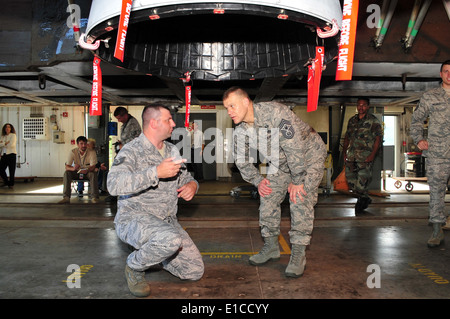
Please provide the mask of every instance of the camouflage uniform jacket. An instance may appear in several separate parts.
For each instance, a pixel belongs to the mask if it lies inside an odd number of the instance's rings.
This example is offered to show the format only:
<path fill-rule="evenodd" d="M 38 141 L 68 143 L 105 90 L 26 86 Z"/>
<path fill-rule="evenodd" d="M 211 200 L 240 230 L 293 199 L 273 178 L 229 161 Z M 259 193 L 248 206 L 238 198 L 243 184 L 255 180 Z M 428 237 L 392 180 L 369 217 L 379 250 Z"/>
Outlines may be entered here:
<path fill-rule="evenodd" d="M 423 132 L 423 123 L 429 116 L 428 137 L 428 141 L 429 147 L 427 156 L 437 158 L 450 158 L 450 98 L 442 87 L 439 87 L 425 92 L 420 100 L 418 105 L 413 113 L 410 132 L 412 138 L 416 144 L 421 140 L 424 139 Z"/>
<path fill-rule="evenodd" d="M 123 124 L 121 132 L 121 136 L 120 139 L 122 143 L 122 144 L 126 144 L 141 134 L 141 128 L 137 119 L 130 115 L 129 114 L 129 118 L 127 122 Z"/>
<path fill-rule="evenodd" d="M 157 167 L 165 158 L 181 156 L 176 146 L 168 142 L 164 142 L 166 147 L 164 159 L 155 146 L 148 140 L 146 136 L 142 133 L 139 137 L 126 144 L 117 155 L 111 168 L 108 175 L 107 184 L 108 189 L 111 195 L 115 196 L 119 195 L 118 202 L 118 211 L 114 221 L 117 223 L 127 223 L 130 219 L 137 218 L 141 215 L 151 214 L 163 219 L 170 216 L 175 216 L 177 212 L 178 194 L 177 189 L 190 181 L 195 181 L 186 169 L 182 169 L 176 177 L 165 179 L 159 179 L 157 176 Z"/>
<path fill-rule="evenodd" d="M 383 134 L 381 125 L 377 117 L 372 114 L 367 114 L 364 118 L 360 119 L 358 113 L 348 121 L 347 131 L 344 136 L 348 139 L 349 143 L 347 150 L 347 161 L 352 162 L 365 162 L 366 158 L 371 154 L 377 135 L 381 138 Z"/>
<path fill-rule="evenodd" d="M 283 172 L 290 174 L 292 181 L 295 185 L 305 184 L 308 165 L 312 161 L 322 160 L 322 156 L 315 157 L 316 150 L 323 150 L 324 146 L 323 142 L 316 132 L 306 123 L 299 119 L 298 116 L 285 105 L 275 102 L 253 103 L 254 111 L 254 121 L 253 126 L 243 122 L 238 125 L 234 133 L 234 154 L 236 165 L 239 169 L 244 180 L 256 186 L 262 181 L 264 177 L 260 173 L 258 169 L 254 166 L 254 161 L 247 160 L 238 155 L 240 150 L 245 150 L 245 154 L 252 154 L 249 151 L 250 145 L 254 145 L 251 141 L 240 138 L 252 130 L 257 131 L 262 128 L 266 129 L 268 133 L 266 139 L 258 139 L 258 151 L 266 149 L 270 153 L 271 148 L 270 144 L 272 139 L 271 132 L 277 129 L 278 135 L 277 137 L 279 148 L 275 150 L 274 154 L 262 154 L 267 160 L 271 164 Z"/>

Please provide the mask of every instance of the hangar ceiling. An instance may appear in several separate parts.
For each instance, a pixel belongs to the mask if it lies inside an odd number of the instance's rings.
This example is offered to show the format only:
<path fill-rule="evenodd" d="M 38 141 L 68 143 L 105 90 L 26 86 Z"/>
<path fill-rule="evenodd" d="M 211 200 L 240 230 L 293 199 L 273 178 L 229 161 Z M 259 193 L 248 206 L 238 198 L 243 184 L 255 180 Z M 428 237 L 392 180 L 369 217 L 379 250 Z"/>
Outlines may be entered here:
<path fill-rule="evenodd" d="M 89 103 L 92 83 L 92 53 L 76 47 L 73 35 L 66 22 L 68 16 L 66 0 L 17 0 L 1 11 L 0 20 L 0 106 L 21 105 L 30 106 L 84 105 Z M 336 82 L 334 78 L 336 67 L 335 61 L 328 64 L 322 78 L 319 103 L 339 104 L 353 101 L 358 96 L 368 96 L 376 103 L 398 104 L 416 102 L 424 91 L 437 85 L 439 81 L 439 67 L 442 62 L 450 58 L 449 14 L 445 9 L 446 0 L 436 0 L 432 2 L 411 48 L 406 52 L 401 40 L 405 35 L 414 2 L 409 0 L 399 0 L 384 41 L 380 47 L 376 48 L 373 41 L 377 29 L 369 27 L 373 14 L 371 5 L 382 7 L 383 1 L 360 0 L 353 80 Z M 102 62 L 103 102 L 115 105 L 129 105 L 160 101 L 173 106 L 184 105 L 184 84 L 179 78 L 143 74 L 139 72 L 124 69 Z M 293 74 L 249 80 L 238 79 L 213 81 L 196 79 L 192 83 L 192 104 L 220 104 L 223 92 L 230 86 L 237 85 L 245 88 L 256 101 L 274 100 L 304 104 L 307 98 L 306 67 Z M 81 7 L 81 28 L 85 28 L 91 4 L 88 0 L 72 1 Z M 185 32 L 189 27 L 179 29 L 180 25 L 175 24 L 176 29 L 164 32 Z"/>

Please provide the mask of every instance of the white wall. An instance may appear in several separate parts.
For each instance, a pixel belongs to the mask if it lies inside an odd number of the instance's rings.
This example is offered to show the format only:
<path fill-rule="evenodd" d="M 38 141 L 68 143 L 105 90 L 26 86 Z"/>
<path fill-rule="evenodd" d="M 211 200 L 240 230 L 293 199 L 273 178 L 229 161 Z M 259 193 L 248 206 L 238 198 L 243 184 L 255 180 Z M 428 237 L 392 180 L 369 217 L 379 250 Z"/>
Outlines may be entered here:
<path fill-rule="evenodd" d="M 16 168 L 16 176 L 59 177 L 63 176 L 65 162 L 70 150 L 77 146 L 71 144 L 71 139 L 76 140 L 77 136 L 84 135 L 84 118 L 83 114 L 84 110 L 83 106 L 75 107 L 71 106 L 54 108 L 50 107 L 43 107 L 42 110 L 43 117 L 49 118 L 54 113 L 57 118 L 57 124 L 60 130 L 65 131 L 64 137 L 64 144 L 57 144 L 53 142 L 53 123 L 48 125 L 49 140 L 23 140 L 22 123 L 24 118 L 30 117 L 31 108 L 18 106 L 16 107 L 4 107 L 0 108 L 0 122 L 2 127 L 6 123 L 10 123 L 15 127 L 17 135 L 17 162 L 20 163 L 20 168 Z M 68 116 L 63 118 L 63 112 L 67 112 Z"/>

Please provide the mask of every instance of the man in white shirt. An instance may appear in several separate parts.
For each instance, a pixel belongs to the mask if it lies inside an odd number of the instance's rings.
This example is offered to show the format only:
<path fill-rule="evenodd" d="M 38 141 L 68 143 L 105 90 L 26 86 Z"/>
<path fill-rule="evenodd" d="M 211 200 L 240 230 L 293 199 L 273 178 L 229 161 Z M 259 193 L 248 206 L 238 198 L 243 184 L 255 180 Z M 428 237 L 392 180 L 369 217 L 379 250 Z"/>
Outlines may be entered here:
<path fill-rule="evenodd" d="M 202 157 L 204 146 L 204 137 L 202 132 L 199 128 L 197 123 L 194 122 L 192 125 L 193 129 L 190 134 L 192 139 L 191 142 L 191 157 L 192 165 L 194 173 L 194 178 L 198 181 L 203 181 L 204 177 L 203 176 Z"/>

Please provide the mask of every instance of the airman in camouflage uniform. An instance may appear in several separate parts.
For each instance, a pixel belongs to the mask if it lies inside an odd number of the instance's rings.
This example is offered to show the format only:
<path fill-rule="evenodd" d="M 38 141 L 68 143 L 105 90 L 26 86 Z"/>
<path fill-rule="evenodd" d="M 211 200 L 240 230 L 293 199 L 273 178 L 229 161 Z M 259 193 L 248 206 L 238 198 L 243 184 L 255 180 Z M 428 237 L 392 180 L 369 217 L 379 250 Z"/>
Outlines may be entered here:
<path fill-rule="evenodd" d="M 114 221 L 117 235 L 124 242 L 137 249 L 128 256 L 125 273 L 130 291 L 137 296 L 149 296 L 150 288 L 144 277 L 144 271 L 154 265 L 162 264 L 163 268 L 181 279 L 198 280 L 203 276 L 204 266 L 201 254 L 187 233 L 179 224 L 177 218 L 177 203 L 179 197 L 190 201 L 198 189 L 198 184 L 186 170 L 178 150 L 173 144 L 165 141 L 170 136 L 175 125 L 168 109 L 163 107 L 147 106 L 143 111 L 143 123 L 144 131 L 141 135 L 125 145 L 116 157 L 108 177 L 108 188 L 111 194 L 119 196 L 117 214 Z"/>
<path fill-rule="evenodd" d="M 120 141 L 122 147 L 124 145 L 140 135 L 142 131 L 138 121 L 130 114 L 129 114 L 127 109 L 123 107 L 119 107 L 114 110 L 114 115 L 119 122 L 123 123 L 121 130 Z"/>
<path fill-rule="evenodd" d="M 365 98 L 359 98 L 357 102 L 357 108 L 359 113 L 349 119 L 347 129 L 345 136 L 343 149 L 345 166 L 345 174 L 349 188 L 359 197 L 355 206 L 355 212 L 358 214 L 368 207 L 371 202 L 368 192 L 368 186 L 372 180 L 373 168 L 373 162 L 381 144 L 383 134 L 381 125 L 379 121 L 373 114 L 368 114 L 370 101 Z"/>
<path fill-rule="evenodd" d="M 420 101 L 413 114 L 410 132 L 412 138 L 427 158 L 426 166 L 427 168 L 427 178 L 430 189 L 429 216 L 429 221 L 433 226 L 433 232 L 428 242 L 428 247 L 435 247 L 440 245 L 444 238 L 441 226 L 446 223 L 445 200 L 445 196 L 450 177 L 450 71 L 450 59 L 441 65 L 441 70 L 440 75 L 443 82 L 440 87 L 430 90 L 424 93 Z M 423 130 L 423 123 L 429 118 L 428 133 L 428 139 L 424 139 Z M 450 220 L 447 218 L 447 224 L 443 227 L 450 230 Z"/>
<path fill-rule="evenodd" d="M 314 209 L 318 196 L 318 188 L 323 176 L 325 159 L 327 154 L 326 147 L 320 136 L 306 123 L 302 121 L 285 105 L 276 102 L 254 103 L 250 100 L 246 92 L 239 88 L 233 87 L 226 91 L 223 98 L 224 106 L 227 110 L 229 115 L 237 126 L 234 134 L 235 162 L 241 173 L 243 179 L 257 187 L 260 195 L 260 219 L 261 233 L 265 243 L 260 252 L 250 258 L 249 262 L 254 265 L 261 265 L 270 260 L 277 260 L 280 256 L 278 237 L 280 233 L 281 211 L 280 205 L 285 198 L 287 192 L 289 192 L 291 219 L 290 241 L 292 245 L 292 253 L 285 275 L 291 277 L 300 277 L 303 273 L 306 261 L 305 248 L 310 242 L 314 218 Z M 252 146 L 258 149 L 269 164 L 269 170 L 267 176 L 263 177 L 260 172 L 254 165 L 256 161 L 250 159 Z"/>

